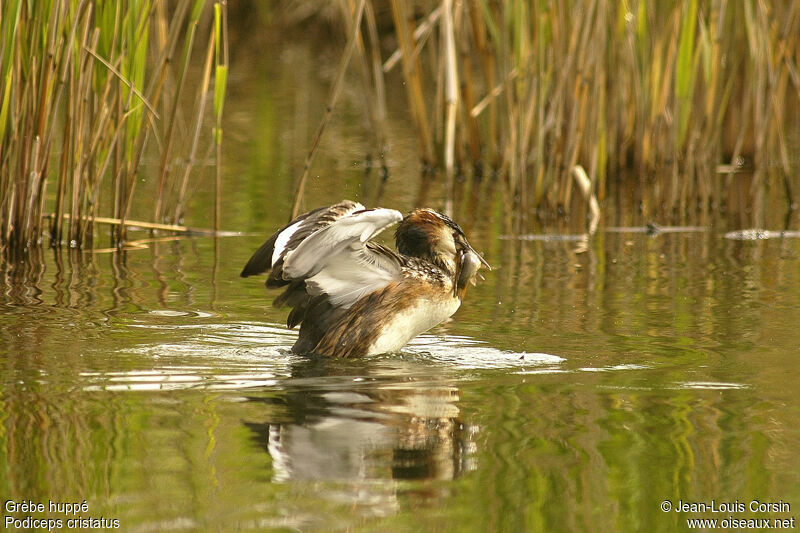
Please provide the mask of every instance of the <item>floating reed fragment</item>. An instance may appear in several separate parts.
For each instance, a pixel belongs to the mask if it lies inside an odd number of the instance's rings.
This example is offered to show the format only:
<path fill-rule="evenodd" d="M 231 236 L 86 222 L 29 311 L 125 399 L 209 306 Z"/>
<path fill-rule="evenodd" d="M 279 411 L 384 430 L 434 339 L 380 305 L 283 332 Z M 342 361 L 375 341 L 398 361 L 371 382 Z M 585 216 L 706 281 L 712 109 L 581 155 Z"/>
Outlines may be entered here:
<path fill-rule="evenodd" d="M 215 231 L 206 229 L 192 228 L 186 226 L 171 224 L 166 224 L 143 221 L 105 217 L 92 217 L 84 215 L 81 219 L 85 221 L 90 219 L 95 223 L 116 226 L 124 225 L 133 228 L 148 230 L 155 230 L 179 233 L 182 234 L 198 234 L 211 235 Z M 71 216 L 68 212 L 61 216 L 67 220 L 71 220 Z M 57 215 L 49 214 L 44 217 L 51 219 Z"/>

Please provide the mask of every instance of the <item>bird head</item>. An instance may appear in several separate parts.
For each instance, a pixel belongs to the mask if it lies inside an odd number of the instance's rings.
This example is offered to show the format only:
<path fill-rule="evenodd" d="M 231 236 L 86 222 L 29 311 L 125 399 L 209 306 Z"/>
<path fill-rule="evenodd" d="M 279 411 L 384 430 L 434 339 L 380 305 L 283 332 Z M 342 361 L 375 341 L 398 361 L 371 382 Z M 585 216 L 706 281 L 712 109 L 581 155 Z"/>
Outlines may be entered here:
<path fill-rule="evenodd" d="M 419 208 L 405 216 L 398 226 L 395 235 L 397 248 L 400 253 L 429 261 L 448 273 L 454 280 L 454 291 L 464 292 L 467 282 L 473 281 L 482 264 L 491 270 L 490 266 L 469 244 L 461 227 L 447 216 L 427 208 Z"/>

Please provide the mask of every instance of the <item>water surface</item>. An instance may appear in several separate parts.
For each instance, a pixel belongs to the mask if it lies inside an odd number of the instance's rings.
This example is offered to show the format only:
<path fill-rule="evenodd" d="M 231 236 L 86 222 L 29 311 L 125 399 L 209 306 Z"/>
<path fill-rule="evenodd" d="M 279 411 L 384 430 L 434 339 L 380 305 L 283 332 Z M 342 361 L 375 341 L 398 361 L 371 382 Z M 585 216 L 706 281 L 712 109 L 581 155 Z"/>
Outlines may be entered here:
<path fill-rule="evenodd" d="M 302 115 L 324 104 L 329 74 L 323 68 L 317 84 L 298 83 L 318 70 L 314 51 L 286 46 L 278 54 L 235 58 L 227 113 L 226 178 L 225 227 L 243 235 L 160 242 L 118 254 L 44 250 L 24 261 L 0 265 L 0 495 L 5 500 L 88 502 L 87 516 L 117 518 L 125 531 L 199 530 L 532 531 L 684 530 L 687 518 L 714 514 L 662 512 L 661 502 L 789 502 L 789 513 L 734 513 L 735 518 L 791 518 L 800 508 L 800 395 L 796 373 L 800 342 L 800 240 L 791 236 L 737 240 L 724 235 L 758 225 L 773 232 L 783 229 L 783 213 L 691 220 L 692 231 L 639 232 L 650 220 L 608 200 L 600 232 L 588 239 L 563 238 L 580 233 L 581 221 L 513 230 L 500 192 L 471 209 L 466 196 L 455 205 L 472 244 L 497 268 L 473 289 L 454 318 L 411 343 L 402 353 L 348 361 L 303 358 L 288 352 L 296 334 L 282 326 L 286 314 L 269 306 L 270 298 L 259 279 L 237 277 L 242 266 L 267 235 L 287 220 L 291 191 L 317 118 Z M 306 202 L 308 208 L 350 197 L 368 202 L 376 192 L 376 174 L 364 171 L 369 150 L 356 93 L 347 95 L 318 156 Z M 407 211 L 423 196 L 427 205 L 441 208 L 441 190 L 435 185 L 421 195 L 413 134 L 405 123 L 393 117 L 396 137 L 386 160 L 391 172 L 381 204 Z"/>

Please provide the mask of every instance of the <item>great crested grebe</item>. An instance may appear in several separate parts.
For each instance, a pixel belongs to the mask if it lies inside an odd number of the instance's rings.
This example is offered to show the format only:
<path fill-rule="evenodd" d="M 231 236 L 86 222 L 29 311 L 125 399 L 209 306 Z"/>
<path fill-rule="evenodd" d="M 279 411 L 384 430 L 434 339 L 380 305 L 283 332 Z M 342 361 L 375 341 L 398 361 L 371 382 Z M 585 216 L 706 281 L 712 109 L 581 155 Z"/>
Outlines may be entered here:
<path fill-rule="evenodd" d="M 265 285 L 269 288 L 287 287 L 272 303 L 276 307 L 287 305 L 292 308 L 287 320 L 289 329 L 300 323 L 299 337 L 291 350 L 296 353 L 309 353 L 337 357 L 351 357 L 397 351 L 414 337 L 450 317 L 459 308 L 469 282 L 473 283 L 481 265 L 492 268 L 469 244 L 461 228 L 447 216 L 426 208 L 417 209 L 403 217 L 399 211 L 383 208 L 367 209 L 359 203 L 347 200 L 302 214 L 272 236 L 254 253 L 241 273 L 242 278 L 270 271 Z M 395 235 L 397 251 L 370 240 L 384 229 L 399 222 Z"/>

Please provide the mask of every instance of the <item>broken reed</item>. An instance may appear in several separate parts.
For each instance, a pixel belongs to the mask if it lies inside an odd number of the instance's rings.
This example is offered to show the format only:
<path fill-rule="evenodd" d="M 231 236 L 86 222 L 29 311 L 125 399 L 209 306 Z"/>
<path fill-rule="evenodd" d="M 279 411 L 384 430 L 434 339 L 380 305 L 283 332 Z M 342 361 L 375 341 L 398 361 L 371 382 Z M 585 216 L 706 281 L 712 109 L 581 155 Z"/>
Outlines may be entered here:
<path fill-rule="evenodd" d="M 112 242 L 123 243 L 137 188 L 145 178 L 139 171 L 149 143 L 156 142 L 159 161 L 154 197 L 140 198 L 138 209 L 152 211 L 152 221 L 177 224 L 186 211 L 190 172 L 198 157 L 206 99 L 214 90 L 214 112 L 219 126 L 226 78 L 227 60 L 223 55 L 227 49 L 224 24 L 212 20 L 208 0 L 180 0 L 173 2 L 146 0 L 109 1 L 95 0 L 4 0 L 0 6 L 0 243 L 20 250 L 39 243 L 46 234 L 54 246 L 90 247 L 93 243 L 94 219 L 102 214 L 114 220 Z M 190 94 L 185 81 L 196 49 L 205 50 L 203 76 L 196 90 Z M 192 124 L 185 125 L 182 110 L 193 97 Z M 214 2 L 215 20 L 224 18 L 225 2 Z M 222 136 L 218 127 L 213 138 L 205 134 L 210 151 Z M 177 142 L 178 129 L 190 140 L 185 148 Z M 208 43 L 204 48 L 196 44 L 199 38 Z M 211 64 L 216 64 L 212 81 Z"/>
<path fill-rule="evenodd" d="M 472 172 L 477 182 L 488 169 L 503 176 L 509 192 L 524 207 L 569 208 L 573 184 L 570 174 L 577 164 L 585 166 L 601 201 L 612 180 L 623 174 L 640 176 L 639 188 L 655 193 L 661 206 L 682 210 L 698 201 L 705 209 L 723 200 L 725 185 L 733 174 L 717 175 L 745 159 L 758 170 L 778 167 L 789 202 L 798 202 L 800 187 L 797 177 L 797 139 L 793 146 L 789 135 L 797 135 L 800 109 L 800 0 L 727 2 L 723 0 L 636 1 L 580 0 L 531 1 L 527 0 L 388 0 L 397 49 L 383 65 L 386 73 L 399 62 L 423 163 L 444 168 L 450 197 L 453 175 Z"/>

